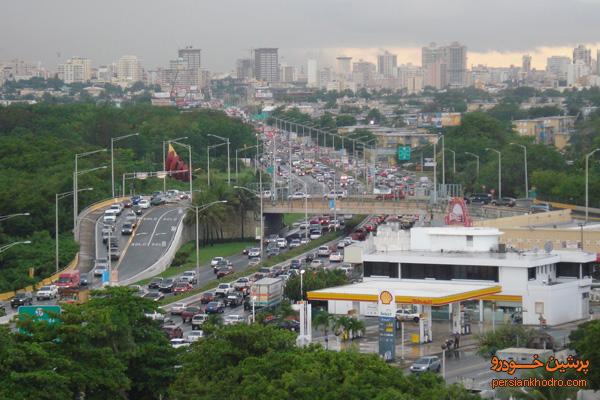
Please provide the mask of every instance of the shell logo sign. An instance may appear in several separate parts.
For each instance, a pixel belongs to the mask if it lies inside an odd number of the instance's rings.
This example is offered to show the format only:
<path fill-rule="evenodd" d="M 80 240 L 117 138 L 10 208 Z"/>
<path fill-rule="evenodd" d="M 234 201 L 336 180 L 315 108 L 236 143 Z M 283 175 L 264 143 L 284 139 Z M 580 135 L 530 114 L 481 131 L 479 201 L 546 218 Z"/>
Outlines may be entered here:
<path fill-rule="evenodd" d="M 393 301 L 393 297 L 391 293 L 389 291 L 385 291 L 385 290 L 381 292 L 379 297 L 382 304 L 387 305 L 388 305 Z"/>

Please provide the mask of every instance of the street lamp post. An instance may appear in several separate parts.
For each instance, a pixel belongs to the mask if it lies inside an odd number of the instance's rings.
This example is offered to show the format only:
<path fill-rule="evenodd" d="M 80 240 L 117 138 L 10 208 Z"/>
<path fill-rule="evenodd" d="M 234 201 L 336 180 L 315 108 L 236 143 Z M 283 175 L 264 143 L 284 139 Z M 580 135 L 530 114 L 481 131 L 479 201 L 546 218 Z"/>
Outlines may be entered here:
<path fill-rule="evenodd" d="M 253 146 L 241 148 L 236 149 L 235 152 L 236 155 L 235 160 L 235 169 L 236 179 L 236 183 L 239 183 L 238 170 L 238 152 L 241 152 L 255 148 L 259 149 L 257 148 L 261 145 L 253 145 Z"/>
<path fill-rule="evenodd" d="M 522 148 L 524 152 L 524 167 L 525 177 L 524 175 L 525 183 L 525 189 L 526 199 L 530 198 L 529 197 L 528 180 L 527 154 L 527 147 L 524 145 L 510 142 L 512 143 L 509 144 L 513 145 L 518 146 Z"/>
<path fill-rule="evenodd" d="M 230 142 L 229 138 L 225 138 L 217 135 L 211 134 L 206 135 L 209 136 L 217 138 L 224 141 L 224 142 L 227 146 L 227 161 L 228 179 L 228 183 L 229 187 L 231 185 L 230 162 Z"/>
<path fill-rule="evenodd" d="M 108 149 L 100 149 L 98 150 L 75 154 L 75 165 L 73 177 L 73 190 L 74 194 L 73 199 L 73 224 L 74 232 L 77 226 L 78 208 L 78 197 L 77 193 L 78 189 L 78 175 L 80 175 L 78 168 L 78 159 L 84 157 L 95 154 L 101 152 L 106 152 Z"/>
<path fill-rule="evenodd" d="M 2 253 L 9 249 L 10 248 L 16 245 L 23 244 L 31 244 L 31 241 L 27 240 L 29 241 L 19 241 L 8 244 L 0 247 L 0 253 Z"/>
<path fill-rule="evenodd" d="M 61 199 L 73 194 L 73 191 L 66 192 L 60 193 L 55 194 L 55 263 L 56 273 L 59 269 L 59 220 L 58 201 Z M 78 189 L 78 191 L 86 191 L 93 190 L 93 188 L 89 187 L 90 188 Z M 30 215 L 27 212 L 26 215 Z"/>
<path fill-rule="evenodd" d="M 302 269 L 301 271 L 300 269 L 300 295 L 302 301 L 304 299 L 303 292 L 303 275 L 305 274 L 306 270 Z"/>
<path fill-rule="evenodd" d="M 445 179 L 445 138 L 443 134 L 440 134 L 439 137 L 441 138 L 442 142 L 442 184 L 444 187 L 446 182 Z"/>
<path fill-rule="evenodd" d="M 596 148 L 585 156 L 585 222 L 587 223 L 588 219 L 589 205 L 589 158 L 595 153 L 599 151 L 600 151 L 600 148 Z"/>
<path fill-rule="evenodd" d="M 111 138 L 111 180 L 112 196 L 114 199 L 115 195 L 115 189 L 114 168 L 114 143 L 120 140 L 121 140 L 134 136 L 139 136 L 139 133 L 135 133 L 127 135 L 126 135 L 115 138 Z"/>
<path fill-rule="evenodd" d="M 210 150 L 221 146 L 225 145 L 225 143 L 221 143 L 219 144 L 214 145 L 210 146 L 207 146 L 207 181 L 209 187 L 210 185 Z"/>
<path fill-rule="evenodd" d="M 199 206 L 193 206 L 188 208 L 194 210 L 195 214 L 195 233 L 196 235 L 195 246 L 196 256 L 195 254 L 196 268 L 196 283 L 199 287 L 200 283 L 199 276 L 200 272 L 199 251 L 199 212 L 204 210 L 214 205 L 219 204 L 227 203 L 227 200 L 219 200 L 221 201 L 216 201 Z"/>
<path fill-rule="evenodd" d="M 490 148 L 486 148 L 485 150 L 490 151 L 492 151 L 498 154 L 498 198 L 501 198 L 502 196 L 501 176 L 502 171 L 501 164 L 501 152 L 495 149 Z"/>
<path fill-rule="evenodd" d="M 476 158 L 476 174 L 478 180 L 479 178 L 479 174 L 480 158 L 479 156 L 473 153 L 469 152 L 465 152 L 465 154 L 470 155 Z"/>
<path fill-rule="evenodd" d="M 108 167 L 105 165 L 103 166 L 97 167 L 81 171 L 76 171 L 73 178 L 74 184 L 73 196 L 74 198 L 74 236 L 76 240 L 77 238 L 75 237 L 76 233 L 78 222 L 77 224 L 78 212 L 78 176 L 87 173 L 102 169 L 106 169 Z"/>
<path fill-rule="evenodd" d="M 252 296 L 252 323 L 255 323 L 256 321 L 255 316 L 256 318 L 255 311 L 255 303 L 257 299 L 257 296 Z"/>
<path fill-rule="evenodd" d="M 456 152 L 454 150 L 447 148 L 445 148 L 445 150 L 451 152 L 453 156 L 453 178 L 455 181 L 456 167 L 456 162 L 455 164 L 456 158 Z"/>
<path fill-rule="evenodd" d="M 31 214 L 28 212 L 24 212 L 26 213 L 18 213 L 2 216 L 0 216 L 0 222 L 2 222 L 15 217 L 20 216 L 28 216 Z"/>

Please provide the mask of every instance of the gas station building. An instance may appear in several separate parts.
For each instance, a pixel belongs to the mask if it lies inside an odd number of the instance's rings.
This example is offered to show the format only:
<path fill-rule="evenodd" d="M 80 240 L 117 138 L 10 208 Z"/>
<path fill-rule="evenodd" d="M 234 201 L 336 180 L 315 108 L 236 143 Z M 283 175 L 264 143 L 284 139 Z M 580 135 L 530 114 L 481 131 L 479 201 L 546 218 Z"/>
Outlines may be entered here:
<path fill-rule="evenodd" d="M 574 250 L 553 250 L 550 245 L 540 251 L 507 250 L 500 240 L 502 232 L 496 228 L 452 227 L 420 227 L 405 231 L 394 224 L 380 226 L 376 236 L 370 236 L 365 242 L 353 244 L 346 249 L 345 262 L 363 263 L 364 275 L 362 283 L 310 291 L 307 298 L 312 301 L 327 301 L 329 313 L 345 314 L 352 310 L 366 316 L 378 316 L 378 295 L 383 290 L 393 293 L 397 308 L 415 307 L 421 315 L 420 323 L 421 343 L 431 341 L 431 327 L 432 313 L 445 313 L 452 322 L 452 333 L 469 333 L 471 319 L 465 317 L 466 309 L 475 310 L 475 318 L 482 322 L 492 319 L 507 322 L 509 318 L 527 325 L 556 325 L 589 318 L 589 296 L 592 280 L 591 275 L 597 254 Z"/>

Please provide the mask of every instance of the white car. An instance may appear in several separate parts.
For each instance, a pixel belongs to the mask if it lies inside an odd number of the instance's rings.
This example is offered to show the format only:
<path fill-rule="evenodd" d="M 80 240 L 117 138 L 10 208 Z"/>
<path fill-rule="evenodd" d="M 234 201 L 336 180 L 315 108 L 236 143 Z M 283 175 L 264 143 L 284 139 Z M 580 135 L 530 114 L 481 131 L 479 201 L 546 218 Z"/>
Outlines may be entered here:
<path fill-rule="evenodd" d="M 310 225 L 308 221 L 303 221 L 301 222 L 300 223 L 298 227 L 302 230 L 307 229 L 308 229 L 309 225 Z"/>
<path fill-rule="evenodd" d="M 310 197 L 310 195 L 302 192 L 296 192 L 288 196 L 288 199 L 292 200 L 301 199 L 309 199 Z"/>
<path fill-rule="evenodd" d="M 300 239 L 292 239 L 289 244 L 289 248 L 291 249 L 292 248 L 298 247 L 302 244 L 301 243 Z"/>
<path fill-rule="evenodd" d="M 287 248 L 288 244 L 286 239 L 284 238 L 278 238 L 276 242 L 277 246 L 281 249 Z"/>
<path fill-rule="evenodd" d="M 318 256 L 321 257 L 328 257 L 331 255 L 331 251 L 328 246 L 320 246 L 317 251 Z"/>
<path fill-rule="evenodd" d="M 418 323 L 421 316 L 420 314 L 410 309 L 404 309 L 400 308 L 402 309 L 397 309 L 396 314 L 396 319 L 400 321 L 409 321 L 411 320 L 417 323 Z"/>
<path fill-rule="evenodd" d="M 109 210 L 114 210 L 116 216 L 120 216 L 123 210 L 123 208 L 121 204 L 119 203 L 117 203 L 110 206 Z"/>
<path fill-rule="evenodd" d="M 37 292 L 35 297 L 38 301 L 44 299 L 44 300 L 48 299 L 55 299 L 58 295 L 58 287 L 54 285 L 49 285 L 41 287 Z"/>
<path fill-rule="evenodd" d="M 169 312 L 173 315 L 181 315 L 181 314 L 185 309 L 187 306 L 187 304 L 183 303 L 174 303 L 171 308 Z"/>
<path fill-rule="evenodd" d="M 301 245 L 307 244 L 310 243 L 311 239 L 306 237 L 302 237 L 300 241 Z"/>
<path fill-rule="evenodd" d="M 239 290 L 250 286 L 251 284 L 250 280 L 249 279 L 245 277 L 242 277 L 238 279 L 233 283 L 234 288 L 238 289 Z"/>
<path fill-rule="evenodd" d="M 216 296 L 217 295 L 222 295 L 226 296 L 235 292 L 235 289 L 232 284 L 228 283 L 222 283 L 220 284 L 219 284 L 215 291 Z"/>
<path fill-rule="evenodd" d="M 223 321 L 224 325 L 233 325 L 243 323 L 245 322 L 245 318 L 243 316 L 239 315 L 229 315 L 225 317 Z"/>
<path fill-rule="evenodd" d="M 180 280 L 181 281 L 185 281 L 190 283 L 191 284 L 195 284 L 197 280 L 195 271 L 189 270 L 190 271 L 186 271 L 181 275 Z"/>
<path fill-rule="evenodd" d="M 340 252 L 337 252 L 330 254 L 329 259 L 330 262 L 342 262 L 343 260 L 343 254 Z"/>
<path fill-rule="evenodd" d="M 146 199 L 141 199 L 138 204 L 141 209 L 146 209 L 150 208 L 150 201 Z"/>
<path fill-rule="evenodd" d="M 170 343 L 173 348 L 187 347 L 190 346 L 190 343 L 184 339 L 182 338 L 175 338 L 170 340 Z"/>
<path fill-rule="evenodd" d="M 310 267 L 313 268 L 323 268 L 325 264 L 324 264 L 323 260 L 318 259 L 314 259 L 310 264 Z"/>
<path fill-rule="evenodd" d="M 199 330 L 193 330 L 187 334 L 185 338 L 188 343 L 192 343 L 198 340 L 203 337 L 204 337 L 203 331 Z"/>
<path fill-rule="evenodd" d="M 260 257 L 260 248 L 250 248 L 248 252 L 248 256 L 249 258 Z"/>
<path fill-rule="evenodd" d="M 155 311 L 151 313 L 145 313 L 144 315 L 148 318 L 154 321 L 163 321 L 165 318 L 165 314 L 162 314 L 164 313 L 157 311 Z"/>
<path fill-rule="evenodd" d="M 344 242 L 343 240 L 338 242 L 336 247 L 339 249 L 344 249 L 346 246 L 347 245 L 345 241 Z"/>
<path fill-rule="evenodd" d="M 211 261 L 211 266 L 214 267 L 221 261 L 225 259 L 222 257 L 213 257 Z"/>
<path fill-rule="evenodd" d="M 309 237 L 311 240 L 315 240 L 320 238 L 322 235 L 321 231 L 319 230 L 315 230 L 310 232 Z"/>

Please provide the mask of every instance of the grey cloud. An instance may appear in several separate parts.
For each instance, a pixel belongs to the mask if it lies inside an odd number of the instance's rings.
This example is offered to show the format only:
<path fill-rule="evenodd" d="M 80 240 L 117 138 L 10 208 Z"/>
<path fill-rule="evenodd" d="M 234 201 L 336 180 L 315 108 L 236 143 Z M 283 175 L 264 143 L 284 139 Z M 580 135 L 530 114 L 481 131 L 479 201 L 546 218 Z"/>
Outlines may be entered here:
<path fill-rule="evenodd" d="M 376 48 L 421 46 L 433 41 L 442 43 L 457 40 L 463 42 L 473 51 L 525 51 L 540 46 L 570 46 L 580 42 L 600 42 L 600 26 L 597 22 L 600 14 L 600 1 L 595 0 L 294 0 L 105 0 L 98 2 L 79 0 L 29 0 L 11 2 L 3 6 L 5 17 L 0 27 L 0 59 L 19 57 L 53 66 L 58 61 L 57 52 L 61 53 L 63 59 L 75 55 L 91 57 L 95 65 L 113 61 L 123 54 L 136 54 L 142 58 L 146 67 L 164 65 L 176 54 L 176 48 L 191 44 L 203 49 L 204 64 L 210 69 L 227 70 L 233 67 L 235 59 L 248 54 L 251 47 L 272 46 L 279 47 L 283 56 L 297 62 L 303 52 L 319 53 L 319 49 L 350 47 Z"/>

